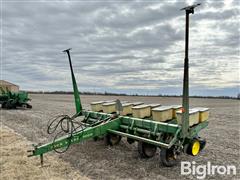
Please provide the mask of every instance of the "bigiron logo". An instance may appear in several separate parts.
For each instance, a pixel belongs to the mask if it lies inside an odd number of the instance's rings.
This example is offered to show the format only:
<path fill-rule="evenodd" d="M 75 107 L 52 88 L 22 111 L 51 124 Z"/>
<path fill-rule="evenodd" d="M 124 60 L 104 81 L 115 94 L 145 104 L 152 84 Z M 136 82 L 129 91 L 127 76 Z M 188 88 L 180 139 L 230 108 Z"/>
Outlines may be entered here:
<path fill-rule="evenodd" d="M 236 175 L 236 173 L 237 169 L 235 165 L 212 165 L 211 162 L 206 162 L 208 163 L 203 165 L 201 164 L 197 165 L 195 161 L 191 162 L 186 161 L 182 161 L 181 164 L 181 175 L 192 175 L 196 176 L 197 179 L 204 179 L 207 175 L 211 176 L 218 175 Z"/>

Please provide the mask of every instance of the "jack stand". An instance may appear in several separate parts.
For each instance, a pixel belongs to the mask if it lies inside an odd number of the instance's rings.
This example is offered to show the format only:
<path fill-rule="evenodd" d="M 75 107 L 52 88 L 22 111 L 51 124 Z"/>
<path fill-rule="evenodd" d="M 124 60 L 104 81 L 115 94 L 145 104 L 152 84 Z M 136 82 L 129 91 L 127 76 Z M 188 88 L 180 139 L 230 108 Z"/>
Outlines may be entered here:
<path fill-rule="evenodd" d="M 41 167 L 43 167 L 43 153 L 42 155 L 41 153 L 40 158 Z"/>

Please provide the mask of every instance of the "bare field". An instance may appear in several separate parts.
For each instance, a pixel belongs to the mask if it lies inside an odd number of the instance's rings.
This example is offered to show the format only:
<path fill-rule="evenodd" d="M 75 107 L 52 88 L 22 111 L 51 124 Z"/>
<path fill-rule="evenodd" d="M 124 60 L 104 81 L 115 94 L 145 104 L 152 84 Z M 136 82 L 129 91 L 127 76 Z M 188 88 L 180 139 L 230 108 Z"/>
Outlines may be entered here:
<path fill-rule="evenodd" d="M 45 162 L 51 167 L 51 161 L 48 161 L 49 157 L 55 156 L 71 166 L 74 170 L 79 172 L 83 176 L 92 179 L 183 179 L 196 179 L 196 176 L 191 175 L 185 176 L 180 176 L 180 165 L 172 168 L 167 168 L 160 165 L 159 152 L 154 158 L 146 159 L 139 158 L 136 144 L 130 145 L 124 139 L 119 145 L 112 147 L 106 147 L 102 141 L 89 141 L 79 144 L 71 146 L 69 150 L 63 154 L 59 154 L 49 153 L 45 155 Z M 210 122 L 208 127 L 199 134 L 207 139 L 207 146 L 198 157 L 194 157 L 183 155 L 181 159 L 184 161 L 194 161 L 198 164 L 206 164 L 208 160 L 215 165 L 235 165 L 239 168 L 239 137 L 240 101 L 236 100 L 208 99 L 202 99 L 194 98 L 190 100 L 191 107 L 201 106 L 210 108 Z M 29 141 L 34 143 L 45 142 L 52 140 L 46 132 L 47 123 L 49 119 L 56 115 L 63 114 L 73 115 L 75 111 L 73 97 L 72 95 L 45 95 L 39 94 L 37 95 L 31 95 L 32 101 L 33 109 L 29 110 L 1 110 L 1 123 L 6 126 L 25 137 Z M 160 103 L 164 105 L 181 104 L 181 98 L 141 97 L 119 96 L 90 96 L 86 95 L 81 97 L 82 102 L 85 109 L 90 109 L 89 103 L 93 101 L 115 99 L 126 100 L 130 102 L 138 101 L 142 101 L 146 103 Z M 208 176 L 207 179 L 240 179 L 232 176 L 221 176 Z M 38 158 L 30 158 L 26 161 L 38 161 L 32 166 L 39 166 L 40 162 Z M 19 169 L 23 168 L 20 162 L 16 162 L 15 167 L 19 166 Z M 32 147 L 24 146 L 26 151 Z M 65 178 L 72 179 L 72 176 Z M 76 175 L 76 179 L 80 179 Z M 13 160 L 9 158 L 9 161 Z"/>
<path fill-rule="evenodd" d="M 50 179 L 54 180 L 65 179 L 75 179 L 73 178 L 86 180 L 89 178 L 84 177 L 67 163 L 60 159 L 54 155 L 52 156 L 48 156 L 47 159 L 48 163 L 45 163 L 44 167 L 39 166 L 39 162 L 35 161 L 29 161 L 26 150 L 32 144 L 22 136 L 17 134 L 12 130 L 7 127 L 3 126 L 0 130 L 1 151 L 1 159 L 0 163 L 1 165 L 0 174 L 0 178 L 5 180 L 12 179 L 25 179 L 23 180 L 30 179 L 28 180 L 35 179 Z"/>

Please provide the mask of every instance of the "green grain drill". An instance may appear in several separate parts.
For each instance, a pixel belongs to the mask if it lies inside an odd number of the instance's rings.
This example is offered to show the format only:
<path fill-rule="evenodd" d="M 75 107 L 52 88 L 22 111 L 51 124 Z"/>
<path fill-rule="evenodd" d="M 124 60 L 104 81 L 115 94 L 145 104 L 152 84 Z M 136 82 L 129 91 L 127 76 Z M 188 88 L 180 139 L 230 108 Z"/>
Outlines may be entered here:
<path fill-rule="evenodd" d="M 21 107 L 22 108 L 32 108 L 32 106 L 27 102 L 31 99 L 28 98 L 28 93 L 26 92 L 21 91 L 19 92 L 12 92 L 7 89 L 6 88 L 6 92 L 1 86 L 0 89 L 1 92 L 0 97 L 0 103 L 2 108 L 7 109 L 13 109 Z"/>

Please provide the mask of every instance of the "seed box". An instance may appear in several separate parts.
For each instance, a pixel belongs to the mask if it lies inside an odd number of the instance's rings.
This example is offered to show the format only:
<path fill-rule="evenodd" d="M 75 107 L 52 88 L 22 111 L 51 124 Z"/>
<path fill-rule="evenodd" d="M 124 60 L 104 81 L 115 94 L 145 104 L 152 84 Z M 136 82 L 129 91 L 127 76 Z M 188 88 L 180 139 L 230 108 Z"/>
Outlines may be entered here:
<path fill-rule="evenodd" d="M 194 125 L 199 123 L 199 111 L 195 109 L 190 109 L 189 112 L 189 125 L 190 127 Z M 182 111 L 177 111 L 177 120 L 178 124 L 182 124 L 182 113 L 183 115 Z"/>
<path fill-rule="evenodd" d="M 132 107 L 133 117 L 139 118 L 143 118 L 150 117 L 151 115 L 151 107 L 148 105 L 138 105 L 140 106 L 136 106 Z"/>
<path fill-rule="evenodd" d="M 162 107 L 157 107 L 152 109 L 152 119 L 156 121 L 160 121 L 163 122 L 169 120 L 173 118 L 173 108 L 170 106 L 160 106 Z"/>

